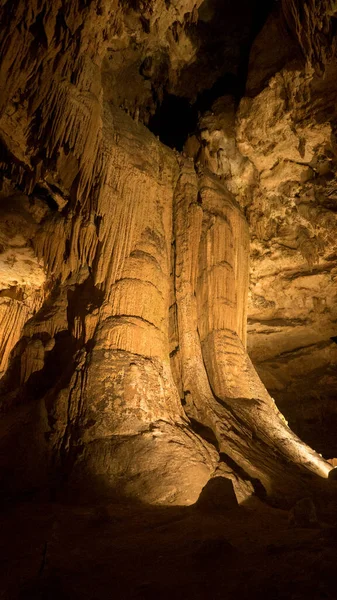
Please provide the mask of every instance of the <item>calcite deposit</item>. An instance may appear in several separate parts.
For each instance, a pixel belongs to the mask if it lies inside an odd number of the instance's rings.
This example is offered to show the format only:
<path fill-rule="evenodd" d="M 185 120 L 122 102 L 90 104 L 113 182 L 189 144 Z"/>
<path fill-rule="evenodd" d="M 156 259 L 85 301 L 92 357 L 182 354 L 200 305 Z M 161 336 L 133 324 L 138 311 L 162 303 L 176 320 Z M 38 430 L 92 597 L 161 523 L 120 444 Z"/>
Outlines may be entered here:
<path fill-rule="evenodd" d="M 295 29 L 305 56 L 288 62 L 269 79 L 268 83 L 257 96 L 242 100 L 237 117 L 237 140 L 239 149 L 255 166 L 258 183 L 246 212 L 251 228 L 251 277 L 248 328 L 250 354 L 264 382 L 294 427 L 312 444 L 327 456 L 334 454 L 333 425 L 336 421 L 337 349 L 335 342 L 337 317 L 336 308 L 336 164 L 335 126 L 336 122 L 336 79 L 335 40 L 332 29 L 336 7 L 331 3 L 309 3 L 301 13 L 300 3 L 287 2 L 285 12 L 288 23 Z M 257 52 L 252 48 L 252 68 Z"/>
<path fill-rule="evenodd" d="M 269 391 L 286 406 L 304 392 L 297 378 L 317 380 L 317 365 L 324 390 L 337 383 L 329 368 L 336 359 L 335 331 L 335 205 L 334 76 L 333 51 L 317 50 L 315 27 L 331 33 L 330 23 L 313 1 L 309 21 L 294 2 L 286 2 L 272 17 L 275 31 L 286 29 L 296 51 L 292 61 L 286 52 L 274 65 L 269 54 L 266 68 L 259 58 L 255 78 L 238 107 L 238 84 L 219 95 L 206 111 L 199 86 L 187 92 L 194 66 L 201 64 L 202 30 L 217 14 L 217 3 L 153 1 L 133 3 L 103 0 L 63 2 L 9 0 L 1 4 L 0 125 L 2 188 L 0 199 L 0 350 L 1 392 L 0 463 L 3 486 L 7 494 L 47 489 L 52 493 L 94 497 L 131 496 L 145 503 L 193 504 L 210 477 L 230 478 L 239 501 L 259 490 L 273 501 L 287 505 L 307 493 L 326 492 L 331 465 L 292 433 Z M 147 127 L 166 95 L 175 92 L 202 109 L 181 153 L 164 145 Z M 228 68 L 236 78 L 240 70 L 232 55 L 224 67 L 217 67 L 223 78 Z M 260 46 L 258 37 L 250 58 L 252 64 Z M 216 92 L 213 82 L 204 74 L 201 80 Z"/>
<path fill-rule="evenodd" d="M 282 11 L 272 13 L 254 43 L 250 55 L 246 94 L 236 112 L 234 98 L 228 95 L 218 99 L 199 121 L 200 134 L 190 137 L 185 146 L 186 152 L 224 180 L 245 212 L 250 228 L 250 283 L 248 305 L 248 351 L 263 381 L 294 428 L 326 456 L 335 454 L 335 444 L 332 423 L 336 423 L 337 358 L 336 335 L 336 144 L 335 140 L 336 108 L 336 66 L 332 25 L 336 9 L 330 3 L 313 3 L 285 2 Z"/>

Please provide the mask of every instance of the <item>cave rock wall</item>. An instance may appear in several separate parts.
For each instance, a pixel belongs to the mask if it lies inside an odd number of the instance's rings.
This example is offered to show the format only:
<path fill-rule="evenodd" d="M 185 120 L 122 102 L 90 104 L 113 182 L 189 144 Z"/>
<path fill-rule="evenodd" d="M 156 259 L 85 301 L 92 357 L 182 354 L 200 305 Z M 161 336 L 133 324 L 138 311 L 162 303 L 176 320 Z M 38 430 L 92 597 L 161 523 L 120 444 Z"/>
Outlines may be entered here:
<path fill-rule="evenodd" d="M 3 90 L 0 120 L 2 174 L 0 247 L 1 367 L 1 470 L 4 489 L 12 492 L 46 486 L 55 492 L 65 487 L 81 494 L 124 494 L 148 502 L 191 504 L 210 477 L 218 473 L 231 478 L 239 497 L 251 493 L 257 479 L 270 497 L 282 497 L 285 503 L 302 494 L 306 484 L 328 474 L 330 466 L 292 434 L 253 367 L 246 350 L 249 239 L 247 221 L 233 194 L 240 188 L 239 181 L 255 183 L 257 165 L 253 166 L 244 134 L 238 151 L 233 141 L 233 122 L 225 118 L 227 144 L 215 175 L 213 166 L 184 157 L 163 146 L 139 121 L 138 112 L 131 116 L 116 106 L 101 79 L 109 43 L 123 42 L 134 19 L 150 45 L 171 27 L 174 16 L 185 14 L 186 5 L 149 2 L 147 24 L 140 19 L 141 6 L 94 1 L 72 3 L 35 2 L 27 9 L 18 1 L 1 6 L 3 53 L 0 73 Z M 237 178 L 221 177 L 221 165 L 229 166 L 234 159 Z M 195 4 L 186 13 L 195 19 Z"/>

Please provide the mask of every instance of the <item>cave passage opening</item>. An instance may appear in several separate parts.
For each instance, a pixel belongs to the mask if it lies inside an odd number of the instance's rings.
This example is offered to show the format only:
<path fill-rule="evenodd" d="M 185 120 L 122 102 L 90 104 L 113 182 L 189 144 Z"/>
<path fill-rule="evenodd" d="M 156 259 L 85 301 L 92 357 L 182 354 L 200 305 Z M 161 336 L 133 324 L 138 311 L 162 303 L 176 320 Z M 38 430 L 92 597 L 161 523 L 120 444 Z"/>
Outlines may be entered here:
<path fill-rule="evenodd" d="M 233 96 L 237 106 L 244 95 L 248 71 L 249 56 L 252 44 L 271 12 L 278 9 L 278 0 L 264 0 L 260 1 L 240 0 L 234 4 L 227 0 L 204 0 L 199 9 L 199 19 L 196 25 L 191 25 L 187 31 L 191 40 L 198 49 L 194 61 L 180 72 L 178 81 L 173 87 L 169 85 L 164 86 L 162 101 L 157 101 L 155 112 L 149 120 L 148 127 L 164 144 L 181 152 L 188 137 L 198 131 L 198 117 L 212 109 L 213 103 L 221 97 L 227 95 Z"/>
<path fill-rule="evenodd" d="M 158 106 L 155 114 L 149 121 L 149 128 L 154 134 L 158 136 L 162 143 L 181 152 L 189 136 L 198 132 L 198 120 L 200 115 L 211 109 L 213 103 L 222 96 L 232 95 L 238 102 L 240 98 L 239 93 L 239 81 L 237 77 L 231 73 L 227 73 L 218 79 L 211 88 L 203 91 L 199 94 L 196 101 L 192 103 L 186 98 L 167 93 L 164 96 L 163 102 Z"/>
<path fill-rule="evenodd" d="M 188 137 L 196 128 L 198 115 L 195 106 L 190 104 L 188 99 L 166 93 L 162 103 L 157 108 L 155 115 L 150 119 L 148 127 L 160 139 L 162 143 L 181 152 Z"/>

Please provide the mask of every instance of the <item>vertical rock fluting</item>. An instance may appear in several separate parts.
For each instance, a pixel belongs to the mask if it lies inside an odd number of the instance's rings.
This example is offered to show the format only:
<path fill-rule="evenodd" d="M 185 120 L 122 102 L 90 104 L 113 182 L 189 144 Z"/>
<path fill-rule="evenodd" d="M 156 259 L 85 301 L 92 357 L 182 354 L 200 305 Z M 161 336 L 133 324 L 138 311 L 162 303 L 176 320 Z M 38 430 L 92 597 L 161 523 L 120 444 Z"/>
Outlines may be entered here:
<path fill-rule="evenodd" d="M 304 440 L 326 456 L 334 456 L 336 451 L 334 430 L 336 421 L 337 347 L 334 341 L 336 333 L 336 175 L 337 171 L 336 134 L 336 46 L 335 23 L 337 7 L 335 2 L 283 0 L 281 10 L 274 15 L 273 28 L 267 22 L 252 48 L 246 99 L 242 100 L 236 116 L 236 143 L 243 156 L 248 158 L 255 171 L 255 186 L 249 202 L 244 202 L 251 233 L 251 269 L 248 323 L 248 350 L 261 378 L 291 425 Z M 235 195 L 239 201 L 245 200 L 243 194 Z M 281 46 L 287 49 L 287 53 L 276 51 Z M 287 31 L 283 31 L 286 16 Z M 295 45 L 295 52 L 288 52 Z"/>
<path fill-rule="evenodd" d="M 173 154 L 167 151 L 143 128 L 132 127 L 130 119 L 124 117 L 124 128 L 119 129 L 120 140 L 117 147 L 109 135 L 114 133 L 119 124 L 115 121 L 113 129 L 105 128 L 105 142 L 109 156 L 99 212 L 102 219 L 100 226 L 101 245 L 98 250 L 94 267 L 94 280 L 104 299 L 100 309 L 82 395 L 84 406 L 79 443 L 81 454 L 75 466 L 76 475 L 86 487 L 88 478 L 102 479 L 102 487 L 115 488 L 149 501 L 190 503 L 196 500 L 201 487 L 208 480 L 216 461 L 216 452 L 189 429 L 170 369 L 168 338 L 168 325 L 171 259 L 172 207 L 174 183 L 177 173 L 177 166 Z"/>
<path fill-rule="evenodd" d="M 335 456 L 336 444 L 334 432 L 336 420 L 337 351 L 336 338 L 336 208 L 336 116 L 335 3 L 285 0 L 272 13 L 254 42 L 250 56 L 246 93 L 235 114 L 233 97 L 218 98 L 199 120 L 200 133 L 188 139 L 184 149 L 223 180 L 245 211 L 250 230 L 250 280 L 248 314 L 248 352 L 261 378 L 292 427 L 310 445 L 326 456 Z"/>
<path fill-rule="evenodd" d="M 147 502 L 192 504 L 218 465 L 219 453 L 246 478 L 259 478 L 269 495 L 287 501 L 303 493 L 305 471 L 326 476 L 330 467 L 289 431 L 251 364 L 245 349 L 248 269 L 248 229 L 241 210 L 225 187 L 211 173 L 196 173 L 192 162 L 178 163 L 175 153 L 163 146 L 147 129 L 101 99 L 100 66 L 108 36 L 118 35 L 119 13 L 110 3 L 98 2 L 77 3 L 66 11 L 63 3 L 38 2 L 25 13 L 20 2 L 3 4 L 3 19 L 7 21 L 1 77 L 5 88 L 0 125 L 5 186 L 24 189 L 29 207 L 41 204 L 47 189 L 48 210 L 20 223 L 25 233 L 21 244 L 31 261 L 32 270 L 22 267 L 21 281 L 26 290 L 34 279 L 34 295 L 28 310 L 15 324 L 15 336 L 6 336 L 6 361 L 13 350 L 2 385 L 4 417 L 1 424 L 1 468 L 4 487 L 11 490 L 50 484 L 57 489 L 65 483 L 85 494 L 126 494 Z M 3 319 L 7 332 L 18 301 L 23 311 L 21 295 L 13 298 Z M 195 423 L 208 427 L 214 433 L 213 446 L 196 433 Z M 3 284 L 8 297 L 12 279 L 9 270 Z M 1 201 L 6 208 L 11 205 L 12 195 L 4 193 Z M 12 247 L 16 261 L 20 254 L 10 235 Z"/>
<path fill-rule="evenodd" d="M 73 487 L 98 494 L 111 494 L 111 490 L 140 497 L 144 501 L 192 503 L 214 470 L 218 457 L 214 448 L 191 430 L 172 377 L 169 354 L 169 321 L 173 192 L 179 170 L 174 153 L 166 149 L 143 127 L 121 112 L 105 106 L 103 131 L 104 173 L 96 210 L 87 219 L 83 214 L 49 215 L 33 239 L 36 252 L 44 262 L 49 278 L 57 282 L 42 308 L 23 330 L 23 339 L 32 340 L 16 351 L 19 357 L 5 381 L 4 390 L 12 389 L 19 369 L 25 388 L 17 388 L 16 397 L 25 401 L 30 397 L 32 409 L 31 420 L 37 419 L 37 437 L 44 433 L 49 441 L 40 448 L 41 461 L 52 465 L 57 482 L 69 476 Z M 37 353 L 44 340 L 48 340 L 50 353 L 44 364 Z M 13 441 L 22 434 L 20 421 L 11 437 Z M 6 396 L 9 404 L 13 394 L 11 390 Z M 29 476 L 38 479 L 39 473 L 32 474 L 30 469 Z M 35 374 L 34 387 L 29 387 Z M 25 460 L 33 459 L 28 453 Z"/>
<path fill-rule="evenodd" d="M 0 341 L 0 377 L 2 377 L 7 369 L 10 352 L 18 341 L 24 324 L 42 306 L 44 295 L 45 273 L 31 246 L 30 240 L 34 235 L 48 209 L 38 202 L 31 203 L 26 195 L 16 192 L 10 187 L 5 186 L 0 196 L 0 217 L 1 221 L 0 232 L 0 330 L 2 334 Z"/>
<path fill-rule="evenodd" d="M 304 468 L 325 477 L 331 468 L 317 454 L 299 440 L 290 430 L 258 377 L 245 349 L 245 314 L 247 302 L 248 272 L 248 228 L 240 209 L 230 195 L 212 175 L 201 177 L 198 181 L 193 169 L 189 166 L 181 174 L 176 193 L 176 289 L 179 337 L 182 366 L 182 377 L 187 413 L 197 421 L 212 429 L 217 439 L 219 450 L 228 456 L 250 476 L 261 480 L 269 496 L 290 498 L 303 487 L 300 470 Z"/>

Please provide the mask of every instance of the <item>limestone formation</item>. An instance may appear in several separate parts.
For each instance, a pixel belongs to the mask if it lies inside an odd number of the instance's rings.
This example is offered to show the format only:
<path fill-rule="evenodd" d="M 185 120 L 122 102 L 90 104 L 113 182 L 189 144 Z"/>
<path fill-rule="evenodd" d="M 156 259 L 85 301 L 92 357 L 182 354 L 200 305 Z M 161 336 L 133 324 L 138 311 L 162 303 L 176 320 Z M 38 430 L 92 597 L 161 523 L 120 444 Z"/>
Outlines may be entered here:
<path fill-rule="evenodd" d="M 298 36 L 305 56 L 285 60 L 280 71 L 278 62 L 258 95 L 243 100 L 237 115 L 236 127 L 238 148 L 255 168 L 255 187 L 250 196 L 252 200 L 246 209 L 251 232 L 251 272 L 248 317 L 249 352 L 264 382 L 293 426 L 321 452 L 328 456 L 334 445 L 333 425 L 336 421 L 337 349 L 334 339 L 336 335 L 336 157 L 335 134 L 336 112 L 336 60 L 332 24 L 336 8 L 329 2 L 309 2 L 301 13 L 300 2 L 284 2 L 285 17 Z M 252 54 L 261 57 L 261 44 L 257 38 L 259 54 L 253 50 Z M 268 32 L 266 28 L 261 34 L 263 40 Z M 270 70 L 272 54 L 268 53 Z"/>
<path fill-rule="evenodd" d="M 248 352 L 263 381 L 292 426 L 327 457 L 334 451 L 334 430 L 332 424 L 336 425 L 337 354 L 336 339 L 336 151 L 335 147 L 336 97 L 336 67 L 332 31 L 333 7 L 312 2 L 301 21 L 300 2 L 284 3 L 284 11 L 272 13 L 254 43 L 251 52 L 246 93 L 235 115 L 235 104 L 233 96 L 220 97 L 199 120 L 200 133 L 186 142 L 186 151 L 209 168 L 223 180 L 244 210 L 250 229 L 250 286 L 248 300 Z M 316 30 L 324 31 L 317 46 Z M 296 41 L 297 36 L 308 45 L 299 47 Z M 316 49 L 308 49 L 311 35 Z"/>
<path fill-rule="evenodd" d="M 331 231 L 336 219 L 327 202 L 334 202 L 332 126 L 319 116 L 333 103 L 324 93 L 324 82 L 334 79 L 328 58 L 324 53 L 325 81 L 315 71 L 313 50 L 305 68 L 292 66 L 275 75 L 256 97 L 244 98 L 234 119 L 235 102 L 228 95 L 219 97 L 212 114 L 201 114 L 197 131 L 187 142 L 184 156 L 165 146 L 142 123 L 157 106 L 147 105 L 147 80 L 156 88 L 156 101 L 160 105 L 162 84 L 156 80 L 164 52 L 169 58 L 168 78 L 170 90 L 183 69 L 194 62 L 197 46 L 192 34 L 200 2 L 123 2 L 100 0 L 65 2 L 31 1 L 28 10 L 20 0 L 6 1 L 0 8 L 2 54 L 0 124 L 2 177 L 0 239 L 1 410 L 0 465 L 5 493 L 43 488 L 88 497 L 132 496 L 145 503 L 193 504 L 211 477 L 229 477 L 240 501 L 260 486 L 271 500 L 287 505 L 306 495 L 308 487 L 314 495 L 323 490 L 331 465 L 292 433 L 258 375 L 247 353 L 247 319 L 249 284 L 249 225 L 251 229 L 252 274 L 250 288 L 250 324 L 267 322 L 277 329 L 296 324 L 291 343 L 282 347 L 281 356 L 303 337 L 308 346 L 308 323 L 300 323 L 293 297 L 310 281 L 315 315 L 310 322 L 311 345 L 324 341 L 318 335 L 324 321 L 324 340 L 335 333 L 327 327 L 334 319 L 332 274 L 335 262 Z M 123 85 L 130 81 L 141 57 L 142 85 L 136 80 L 129 96 Z M 254 359 L 261 362 L 271 354 L 259 355 L 253 334 L 249 342 Z M 279 273 L 284 284 L 274 292 L 269 287 Z M 314 317 L 321 313 L 323 284 L 327 309 L 322 320 Z M 318 208 L 311 201 L 312 193 L 325 195 Z M 269 248 L 288 248 L 270 256 Z"/>

